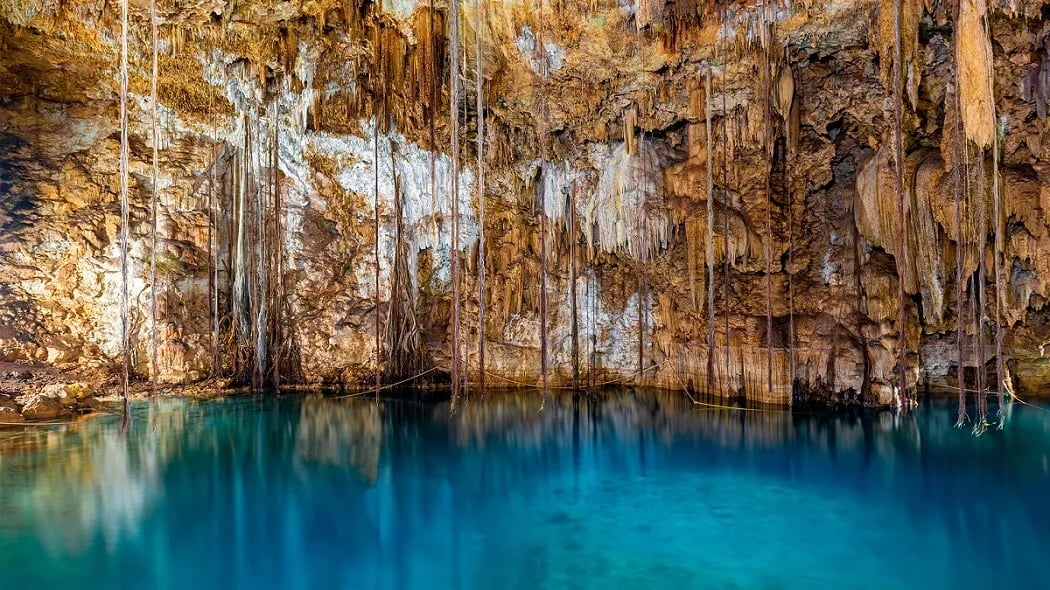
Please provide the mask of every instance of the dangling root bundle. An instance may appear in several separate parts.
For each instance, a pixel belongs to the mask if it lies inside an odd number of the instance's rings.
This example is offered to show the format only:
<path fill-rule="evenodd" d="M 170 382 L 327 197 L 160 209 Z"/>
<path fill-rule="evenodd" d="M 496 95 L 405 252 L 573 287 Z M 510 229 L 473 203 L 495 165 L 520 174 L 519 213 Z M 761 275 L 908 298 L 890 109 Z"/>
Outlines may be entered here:
<path fill-rule="evenodd" d="M 391 168 L 394 174 L 394 257 L 391 272 L 391 291 L 386 328 L 386 337 L 387 359 L 384 369 L 384 376 L 388 382 L 396 382 L 420 373 L 426 364 L 424 349 L 415 311 L 415 294 L 417 286 L 412 283 L 408 260 L 408 241 L 405 235 L 403 197 L 395 161 L 395 151 L 391 149 Z"/>

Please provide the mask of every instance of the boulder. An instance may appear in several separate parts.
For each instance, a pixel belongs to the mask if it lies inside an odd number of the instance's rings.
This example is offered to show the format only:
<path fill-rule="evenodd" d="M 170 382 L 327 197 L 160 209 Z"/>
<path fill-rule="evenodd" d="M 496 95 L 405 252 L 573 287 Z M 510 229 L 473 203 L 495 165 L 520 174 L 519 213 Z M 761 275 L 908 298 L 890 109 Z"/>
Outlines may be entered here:
<path fill-rule="evenodd" d="M 25 419 L 34 420 L 52 420 L 71 416 L 71 411 L 57 400 L 41 396 L 37 396 L 30 400 L 23 408 L 22 415 Z"/>
<path fill-rule="evenodd" d="M 67 407 L 71 407 L 92 395 L 92 390 L 83 383 L 75 382 L 73 383 L 55 383 L 47 385 L 40 391 L 39 397 L 45 398 L 56 401 L 62 405 Z"/>
<path fill-rule="evenodd" d="M 18 406 L 14 401 L 4 398 L 0 398 L 0 424 L 17 424 L 25 422 L 25 419 L 20 412 Z"/>

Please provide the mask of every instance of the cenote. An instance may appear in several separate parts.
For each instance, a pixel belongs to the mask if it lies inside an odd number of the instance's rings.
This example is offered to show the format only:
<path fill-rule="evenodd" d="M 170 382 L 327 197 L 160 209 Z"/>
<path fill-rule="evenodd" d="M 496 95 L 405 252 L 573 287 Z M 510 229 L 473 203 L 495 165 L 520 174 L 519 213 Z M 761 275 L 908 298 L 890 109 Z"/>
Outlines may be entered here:
<path fill-rule="evenodd" d="M 102 416 L 71 425 L 35 425 L 0 432 L 0 570 L 6 588 L 615 588 L 688 587 L 751 588 L 893 588 L 1048 587 L 1050 575 L 1042 559 L 1050 545 L 1045 499 L 1050 491 L 1050 412 L 1039 406 L 1010 407 L 1007 428 L 977 437 L 954 427 L 955 407 L 933 401 L 902 417 L 887 411 L 851 415 L 694 407 L 682 394 L 625 390 L 576 400 L 566 393 L 551 397 L 541 412 L 537 396 L 501 393 L 470 397 L 451 415 L 448 400 L 374 400 L 371 396 L 337 399 L 317 395 L 231 398 L 215 401 L 164 399 L 135 403 L 130 431 L 123 433 L 119 416 Z"/>

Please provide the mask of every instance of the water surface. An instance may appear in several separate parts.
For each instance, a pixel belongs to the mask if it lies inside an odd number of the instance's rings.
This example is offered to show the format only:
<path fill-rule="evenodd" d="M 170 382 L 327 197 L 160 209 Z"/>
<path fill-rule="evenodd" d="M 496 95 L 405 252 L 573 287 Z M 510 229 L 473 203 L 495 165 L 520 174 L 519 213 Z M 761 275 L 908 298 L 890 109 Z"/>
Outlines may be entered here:
<path fill-rule="evenodd" d="M 495 394 L 469 401 L 450 417 L 448 403 L 309 397 L 245 398 L 216 401 L 163 400 L 136 405 L 131 433 L 122 434 L 117 416 L 95 418 L 80 424 L 0 430 L 0 587 L 29 589 L 111 588 L 246 589 L 281 588 L 906 588 L 1049 587 L 1050 412 L 1041 408 L 1016 406 L 1006 430 L 977 437 L 953 428 L 954 409 L 930 403 L 911 415 L 836 416 L 695 408 L 679 395 L 623 391 L 577 402 L 567 395 L 550 399 L 541 413 L 537 396 Z"/>

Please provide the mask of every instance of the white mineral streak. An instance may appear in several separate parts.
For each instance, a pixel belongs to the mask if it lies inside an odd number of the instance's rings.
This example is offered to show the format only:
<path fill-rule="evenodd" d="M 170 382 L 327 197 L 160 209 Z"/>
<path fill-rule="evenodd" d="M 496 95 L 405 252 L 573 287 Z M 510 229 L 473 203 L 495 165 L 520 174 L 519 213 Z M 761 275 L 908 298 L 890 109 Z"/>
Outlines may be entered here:
<path fill-rule="evenodd" d="M 451 201 L 449 197 L 451 159 L 442 153 L 435 158 L 436 200 L 430 196 L 430 153 L 396 132 L 379 136 L 379 190 L 381 223 L 380 252 L 394 252 L 393 242 L 395 226 L 390 214 L 394 208 L 394 174 L 398 179 L 403 209 L 404 235 L 409 242 L 409 270 L 414 290 L 417 285 L 416 253 L 433 248 L 436 277 L 443 285 L 449 282 L 451 243 Z M 307 138 L 307 149 L 319 151 L 344 163 L 335 179 L 345 191 L 366 195 L 371 195 L 375 188 L 374 121 L 365 125 L 366 137 L 312 133 Z M 467 251 L 477 239 L 477 224 L 472 201 L 473 170 L 465 169 L 459 175 L 460 251 Z M 389 263 L 384 265 L 380 285 L 389 285 Z M 374 286 L 363 285 L 366 290 L 361 294 L 371 297 Z M 430 229 L 436 220 L 438 230 L 435 235 Z M 391 166 L 391 152 L 395 163 Z"/>
<path fill-rule="evenodd" d="M 611 378 L 616 375 L 629 377 L 637 370 L 638 336 L 638 293 L 631 295 L 622 309 L 609 309 L 603 304 L 601 295 L 597 288 L 598 282 L 592 269 L 587 275 L 578 278 L 575 286 L 578 304 L 579 348 L 581 372 L 585 373 L 593 351 L 596 369 Z M 550 310 L 548 342 L 551 373 L 567 378 L 571 375 L 572 357 L 571 309 L 568 291 L 552 288 L 550 294 Z M 539 346 L 539 319 L 536 313 L 513 315 L 504 327 L 502 342 L 515 348 L 528 350 L 531 355 Z M 494 355 L 490 369 L 506 374 L 516 373 L 514 364 L 522 359 Z M 588 283 L 593 291 L 588 292 Z"/>
<path fill-rule="evenodd" d="M 536 36 L 528 26 L 523 26 L 520 35 L 516 37 L 516 44 L 526 62 L 535 73 L 540 74 L 540 65 L 539 44 Z M 564 66 L 565 50 L 556 43 L 545 41 L 544 46 L 547 63 L 547 74 L 557 71 Z"/>
<path fill-rule="evenodd" d="M 628 154 L 624 143 L 607 144 L 591 144 L 589 151 L 589 163 L 598 173 L 597 187 L 588 182 L 587 174 L 565 162 L 548 162 L 543 180 L 546 193 L 545 213 L 550 220 L 564 225 L 568 224 L 567 210 L 570 195 L 574 196 L 579 231 L 588 243 L 605 252 L 623 252 L 641 260 L 650 258 L 669 244 L 674 224 L 664 200 L 663 173 L 664 161 L 650 140 L 642 140 L 635 155 Z M 527 170 L 534 170 L 539 162 L 533 161 Z"/>
<path fill-rule="evenodd" d="M 640 31 L 647 26 L 651 26 L 662 25 L 664 20 L 664 8 L 665 2 L 662 0 L 635 0 L 635 4 L 634 11 L 635 15 L 636 29 Z"/>
<path fill-rule="evenodd" d="M 779 2 L 773 2 L 766 0 L 762 2 L 757 2 L 742 6 L 729 6 L 724 14 L 717 32 L 717 38 L 720 43 L 729 43 L 741 41 L 747 44 L 761 44 L 765 46 L 769 40 L 767 37 L 770 23 L 786 21 L 793 14 L 789 2 L 785 8 L 778 8 Z"/>
<path fill-rule="evenodd" d="M 586 360 L 591 351 L 590 347 L 591 337 L 595 338 L 596 369 L 628 375 L 636 371 L 639 335 L 638 331 L 639 293 L 631 295 L 622 310 L 610 310 L 603 305 L 600 292 L 596 289 L 593 295 L 597 298 L 594 313 L 581 307 L 579 314 L 581 365 L 586 366 Z M 571 314 L 567 294 L 560 294 L 556 324 L 560 328 L 555 331 L 556 339 L 552 350 L 555 361 L 565 368 L 571 365 L 571 333 L 569 329 Z M 581 277 L 576 284 L 578 302 L 587 302 L 587 277 Z M 592 285 L 596 286 L 598 281 L 593 281 Z"/>
<path fill-rule="evenodd" d="M 120 268 L 120 241 L 114 241 L 109 247 L 105 259 L 85 260 L 78 263 L 78 270 L 84 278 L 89 274 L 96 274 L 96 280 L 101 280 L 101 293 L 97 300 L 98 316 L 88 337 L 97 344 L 106 356 L 119 357 L 122 349 L 122 336 L 120 322 L 111 321 L 113 317 L 119 317 L 122 295 L 122 286 Z M 129 235 L 128 248 L 128 295 L 133 307 L 130 330 L 134 336 L 132 341 L 143 341 L 149 330 L 148 321 L 144 321 L 143 307 L 148 305 L 148 285 L 147 280 L 149 255 L 144 232 L 134 232 Z"/>
<path fill-rule="evenodd" d="M 375 120 L 362 122 L 364 137 L 307 131 L 306 124 L 315 96 L 312 87 L 316 56 L 306 51 L 303 43 L 295 69 L 304 89 L 301 93 L 293 92 L 288 81 L 278 96 L 279 167 L 288 180 L 282 187 L 287 207 L 285 252 L 294 262 L 301 254 L 302 215 L 307 207 L 324 211 L 327 207 L 313 183 L 312 172 L 304 156 L 314 153 L 323 155 L 337 163 L 336 182 L 346 191 L 370 197 L 375 189 Z M 396 173 L 402 197 L 405 235 L 410 242 L 408 261 L 413 291 L 417 288 L 417 253 L 433 248 L 437 281 L 448 284 L 451 246 L 450 158 L 442 153 L 435 158 L 436 200 L 430 195 L 430 153 L 395 131 L 379 136 L 380 252 L 393 252 L 395 221 L 391 216 L 394 206 L 394 177 Z M 206 71 L 208 81 L 225 89 L 227 97 L 239 112 L 256 112 L 262 108 L 263 93 L 251 71 L 238 61 L 215 54 Z M 472 201 L 473 170 L 463 169 L 459 179 L 460 248 L 465 251 L 472 247 L 477 238 L 477 224 Z M 358 295 L 364 298 L 374 298 L 373 266 L 361 265 L 358 269 Z M 381 295 L 389 291 L 391 262 L 382 265 L 380 280 Z M 243 141 L 243 130 L 240 123 L 226 140 L 235 145 Z M 266 130 L 262 128 L 254 136 L 256 153 L 262 154 Z M 438 232 L 431 232 L 435 219 Z M 395 169 L 391 167 L 392 151 Z M 269 125 L 260 118 L 260 125 Z"/>
<path fill-rule="evenodd" d="M 577 216 L 582 213 L 580 206 L 580 198 L 586 177 L 583 172 L 570 166 L 567 162 L 548 162 L 545 168 L 544 186 L 545 192 L 545 214 L 550 220 L 567 225 L 570 219 L 567 214 L 569 201 L 575 188 L 577 192 L 576 199 Z"/>

